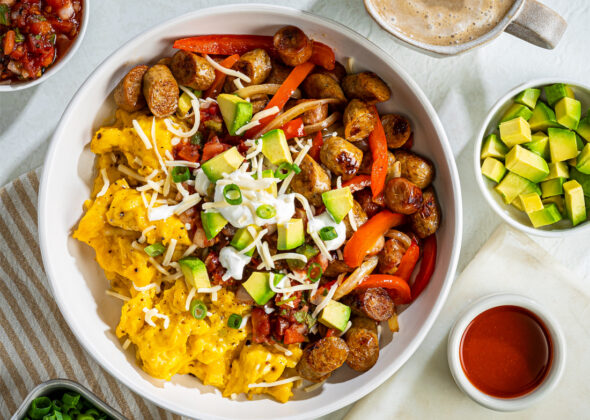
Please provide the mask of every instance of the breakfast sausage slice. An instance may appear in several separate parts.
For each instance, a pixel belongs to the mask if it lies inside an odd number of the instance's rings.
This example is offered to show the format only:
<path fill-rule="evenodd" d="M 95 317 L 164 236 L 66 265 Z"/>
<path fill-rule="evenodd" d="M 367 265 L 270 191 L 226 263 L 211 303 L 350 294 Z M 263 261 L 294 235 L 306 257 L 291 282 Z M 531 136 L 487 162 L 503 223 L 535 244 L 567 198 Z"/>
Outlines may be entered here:
<path fill-rule="evenodd" d="M 148 65 L 139 65 L 132 68 L 119 83 L 114 90 L 114 98 L 118 107 L 126 111 L 131 112 L 137 111 L 145 107 L 146 103 L 144 96 L 142 94 L 142 82 L 144 74 L 148 71 Z"/>
<path fill-rule="evenodd" d="M 386 114 L 381 117 L 382 123 L 387 141 L 388 148 L 400 148 L 409 140 L 411 133 L 411 126 L 409 120 L 403 116 L 396 114 Z"/>
<path fill-rule="evenodd" d="M 385 242 L 383 250 L 379 253 L 379 272 L 383 274 L 387 274 L 394 275 L 397 271 L 399 265 L 404 254 L 406 250 L 401 242 L 395 239 L 390 239 Z"/>
<path fill-rule="evenodd" d="M 349 239 L 355 233 L 350 223 L 350 217 L 353 217 L 357 228 L 364 224 L 368 220 L 368 216 L 363 208 L 360 203 L 353 199 L 353 205 L 351 211 L 352 212 L 349 216 L 344 218 L 343 221 L 346 227 L 346 238 Z"/>
<path fill-rule="evenodd" d="M 373 112 L 369 105 L 362 101 L 357 99 L 352 99 L 344 110 L 343 121 L 345 132 L 345 136 L 348 141 L 354 142 L 362 139 L 368 137 L 375 127 L 377 117 Z"/>
<path fill-rule="evenodd" d="M 149 108 L 153 115 L 160 118 L 166 117 L 173 114 L 177 110 L 179 93 L 179 88 L 177 83 L 169 68 L 165 65 L 157 64 L 147 70 L 143 78 L 143 93 Z"/>
<path fill-rule="evenodd" d="M 433 234 L 437 231 L 440 224 L 440 219 L 441 211 L 434 191 L 431 187 L 423 191 L 423 204 L 420 210 L 410 216 L 410 223 L 413 231 L 421 238 L 425 238 Z"/>
<path fill-rule="evenodd" d="M 322 121 L 327 118 L 328 114 L 328 104 L 321 104 L 302 114 L 301 118 L 304 124 L 307 125 L 314 124 Z M 311 101 L 311 99 L 301 99 L 297 100 L 295 104 L 298 104 L 306 102 Z"/>
<path fill-rule="evenodd" d="M 241 82 L 245 86 L 260 84 L 266 80 L 270 74 L 272 67 L 270 56 L 268 54 L 264 49 L 254 49 L 254 50 L 244 53 L 232 68 L 244 74 L 250 78 L 252 82 Z M 227 79 L 229 83 L 231 78 L 232 86 L 235 78 L 233 77 Z"/>
<path fill-rule="evenodd" d="M 396 150 L 394 154 L 397 161 L 399 161 L 401 165 L 401 176 L 413 183 L 419 188 L 424 189 L 432 182 L 435 173 L 433 164 L 428 160 L 413 153 L 402 149 L 403 150 Z"/>
<path fill-rule="evenodd" d="M 343 103 L 347 101 L 345 96 L 342 89 L 336 80 L 334 80 L 331 76 L 324 74 L 316 73 L 308 76 L 303 82 L 302 86 L 308 98 L 317 99 L 334 98 Z"/>
<path fill-rule="evenodd" d="M 320 158 L 322 163 L 333 173 L 337 176 L 340 175 L 345 180 L 352 178 L 357 173 L 363 159 L 363 152 L 351 143 L 338 136 L 331 136 L 325 140 L 320 150 Z"/>
<path fill-rule="evenodd" d="M 394 305 L 392 300 L 386 291 L 382 288 L 361 288 L 353 291 L 341 299 L 341 302 L 351 307 L 352 311 L 357 314 L 371 318 L 371 319 L 379 322 L 387 320 L 393 315 L 394 309 Z"/>
<path fill-rule="evenodd" d="M 313 73 L 317 73 L 329 75 L 331 77 L 336 81 L 340 83 L 347 73 L 345 68 L 340 62 L 336 61 L 334 69 L 330 70 L 326 70 L 326 69 L 320 66 L 316 66 L 312 72 Z"/>
<path fill-rule="evenodd" d="M 405 214 L 412 214 L 418 211 L 422 207 L 423 199 L 421 189 L 411 182 L 404 178 L 393 178 L 386 182 L 385 191 L 385 202 L 388 208 L 394 212 Z"/>
<path fill-rule="evenodd" d="M 281 62 L 277 60 L 271 59 L 271 69 L 269 74 L 267 78 L 263 83 L 270 84 L 282 84 L 291 72 L 291 68 L 287 67 Z"/>
<path fill-rule="evenodd" d="M 358 98 L 370 104 L 374 104 L 379 102 L 383 102 L 389 100 L 391 93 L 390 89 L 382 79 L 374 73 L 370 72 L 363 72 L 355 74 L 349 75 L 343 78 L 342 87 L 344 92 L 349 99 Z"/>
<path fill-rule="evenodd" d="M 349 367 L 356 371 L 365 372 L 375 365 L 379 356 L 379 343 L 377 331 L 377 325 L 375 321 L 365 317 L 356 317 L 352 319 L 352 325 L 345 335 L 345 340 L 349 348 L 349 352 L 346 362 Z"/>
<path fill-rule="evenodd" d="M 296 66 L 305 62 L 308 61 L 312 54 L 313 43 L 305 34 L 302 30 L 295 26 L 285 26 L 275 33 L 273 40 L 273 45 L 278 52 L 281 59 L 287 66 Z"/>
<path fill-rule="evenodd" d="M 331 189 L 331 182 L 330 178 L 324 169 L 312 158 L 308 155 L 305 155 L 300 165 L 301 172 L 292 178 L 291 188 L 296 192 L 301 194 L 307 198 L 312 205 L 317 206 L 323 205 L 321 194 Z"/>
<path fill-rule="evenodd" d="M 304 349 L 302 356 L 296 367 L 298 374 L 303 378 L 313 382 L 320 382 L 328 378 L 332 372 L 344 364 L 348 356 L 349 350 L 345 341 L 338 337 L 332 336 L 330 337 L 325 337 L 311 344 Z"/>
<path fill-rule="evenodd" d="M 174 77 L 179 84 L 198 90 L 205 90 L 209 88 L 215 79 L 215 70 L 205 58 L 191 52 L 180 50 L 171 58 L 170 69 Z"/>

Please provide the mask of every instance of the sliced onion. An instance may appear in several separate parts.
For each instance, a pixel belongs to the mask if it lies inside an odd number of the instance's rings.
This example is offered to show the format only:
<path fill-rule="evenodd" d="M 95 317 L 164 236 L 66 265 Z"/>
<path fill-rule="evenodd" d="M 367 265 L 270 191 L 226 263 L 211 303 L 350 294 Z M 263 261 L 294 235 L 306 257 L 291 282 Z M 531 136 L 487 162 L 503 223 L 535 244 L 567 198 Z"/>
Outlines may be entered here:
<path fill-rule="evenodd" d="M 279 84 L 262 84 L 260 85 L 254 85 L 245 87 L 237 90 L 233 92 L 235 94 L 245 99 L 259 94 L 264 94 L 273 95 L 277 92 L 281 85 Z M 297 88 L 291 95 L 292 98 L 297 99 L 301 98 L 301 91 Z"/>
<path fill-rule="evenodd" d="M 356 269 L 353 272 L 350 276 L 343 281 L 338 288 L 333 298 L 334 300 L 338 300 L 349 293 L 360 284 L 362 280 L 372 272 L 376 267 L 378 263 L 378 256 L 374 256 L 367 259 Z"/>
<path fill-rule="evenodd" d="M 406 249 L 410 247 L 411 243 L 411 238 L 407 235 L 404 233 L 394 229 L 390 229 L 389 231 L 384 234 L 388 238 L 392 238 L 397 240 L 401 243 L 403 244 Z"/>
<path fill-rule="evenodd" d="M 309 135 L 327 128 L 337 122 L 341 117 L 341 112 L 335 112 L 329 116 L 325 119 L 317 123 L 305 126 L 304 131 L 305 135 Z"/>

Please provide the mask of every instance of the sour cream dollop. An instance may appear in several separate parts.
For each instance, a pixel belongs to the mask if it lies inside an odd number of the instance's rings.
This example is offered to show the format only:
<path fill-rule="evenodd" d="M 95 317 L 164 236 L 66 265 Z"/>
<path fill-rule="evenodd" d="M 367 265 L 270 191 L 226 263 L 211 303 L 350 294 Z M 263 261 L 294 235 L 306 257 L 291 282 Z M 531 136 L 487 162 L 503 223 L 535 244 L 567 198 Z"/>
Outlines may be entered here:
<path fill-rule="evenodd" d="M 247 255 L 241 254 L 234 248 L 230 246 L 228 246 L 221 249 L 219 256 L 219 261 L 220 263 L 234 279 L 238 280 L 242 279 L 244 267 L 250 262 L 251 258 Z"/>
<path fill-rule="evenodd" d="M 325 212 L 320 215 L 315 217 L 311 220 L 308 221 L 307 228 L 308 233 L 316 232 L 319 234 L 320 230 L 325 227 L 333 227 L 335 230 L 338 236 L 331 240 L 324 241 L 326 247 L 329 251 L 338 249 L 343 245 L 346 239 L 346 226 L 344 222 L 336 223 L 328 212 Z"/>

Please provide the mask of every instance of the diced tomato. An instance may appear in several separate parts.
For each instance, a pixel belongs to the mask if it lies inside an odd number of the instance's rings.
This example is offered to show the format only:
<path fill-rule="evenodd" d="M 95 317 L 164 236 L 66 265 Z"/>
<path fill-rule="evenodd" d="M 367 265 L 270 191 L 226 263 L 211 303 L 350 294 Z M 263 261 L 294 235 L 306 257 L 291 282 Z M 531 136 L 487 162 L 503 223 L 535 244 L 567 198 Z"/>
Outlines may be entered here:
<path fill-rule="evenodd" d="M 291 139 L 295 137 L 301 137 L 305 135 L 304 128 L 304 124 L 301 118 L 297 118 L 290 121 L 283 125 L 281 128 L 284 132 L 286 139 Z"/>
<path fill-rule="evenodd" d="M 337 329 L 329 328 L 326 333 L 325 336 L 326 337 L 328 337 L 335 336 L 337 331 L 335 330 Z"/>
<path fill-rule="evenodd" d="M 178 145 L 175 151 L 176 155 L 183 160 L 186 160 L 192 162 L 198 162 L 200 157 L 199 145 L 194 145 L 189 142 L 185 142 L 187 143 L 182 143 Z"/>
<path fill-rule="evenodd" d="M 269 317 L 262 308 L 254 308 L 251 315 L 252 327 L 252 333 L 254 342 L 258 343 L 262 343 L 267 342 L 270 334 L 270 326 Z"/>
<path fill-rule="evenodd" d="M 65 2 L 65 0 L 45 0 L 45 3 L 50 6 L 57 9 L 63 6 Z"/>
<path fill-rule="evenodd" d="M 49 21 L 54 30 L 58 33 L 69 34 L 74 30 L 75 26 L 74 22 L 69 21 L 65 21 L 59 18 L 50 18 Z"/>
<path fill-rule="evenodd" d="M 15 31 L 11 30 L 7 32 L 6 33 L 4 37 L 3 49 L 4 55 L 8 55 L 11 54 L 14 49 L 15 45 Z"/>
<path fill-rule="evenodd" d="M 305 340 L 305 336 L 300 332 L 297 324 L 292 324 L 285 332 L 283 341 L 285 345 L 289 345 L 290 344 L 304 342 Z"/>
<path fill-rule="evenodd" d="M 205 162 L 210 159 L 226 150 L 230 148 L 230 146 L 220 142 L 217 136 L 214 136 L 210 141 L 205 144 L 203 148 L 203 152 L 201 162 Z"/>
<path fill-rule="evenodd" d="M 52 30 L 52 26 L 50 22 L 46 21 L 42 21 L 36 20 L 38 21 L 31 22 L 29 26 L 29 29 L 32 34 L 41 35 L 49 34 Z"/>
<path fill-rule="evenodd" d="M 42 67 L 47 67 L 53 63 L 55 56 L 55 49 L 52 47 L 48 48 L 45 52 L 40 58 L 39 62 Z"/>
<path fill-rule="evenodd" d="M 318 162 L 319 162 L 320 158 L 320 150 L 323 144 L 323 136 L 321 132 L 322 131 L 318 131 L 316 135 L 314 137 L 312 142 L 312 146 L 309 151 L 308 153 L 312 158 Z"/>
<path fill-rule="evenodd" d="M 282 340 L 282 338 L 290 324 L 288 320 L 280 316 L 278 316 L 271 320 L 272 325 L 273 335 L 277 340 Z"/>

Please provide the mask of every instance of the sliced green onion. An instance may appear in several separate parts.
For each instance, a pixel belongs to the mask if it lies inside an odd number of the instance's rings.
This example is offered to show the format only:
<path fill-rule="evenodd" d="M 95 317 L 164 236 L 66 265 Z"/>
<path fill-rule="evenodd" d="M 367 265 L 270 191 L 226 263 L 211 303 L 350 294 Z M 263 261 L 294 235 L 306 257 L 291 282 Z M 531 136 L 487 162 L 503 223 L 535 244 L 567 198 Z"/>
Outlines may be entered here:
<path fill-rule="evenodd" d="M 53 44 L 57 43 L 56 42 L 56 34 L 52 34 L 51 36 L 50 34 L 49 41 Z"/>
<path fill-rule="evenodd" d="M 77 414 L 76 420 L 95 420 L 95 417 L 91 415 L 83 414 L 79 414 L 78 416 Z"/>
<path fill-rule="evenodd" d="M 276 305 L 279 306 L 283 305 L 292 301 L 295 299 L 295 296 L 291 296 L 290 298 L 282 300 L 277 302 Z"/>
<path fill-rule="evenodd" d="M 296 164 L 292 164 L 291 169 L 292 167 L 293 172 L 295 172 L 295 174 L 299 174 L 301 172 L 301 168 Z"/>
<path fill-rule="evenodd" d="M 242 321 L 242 316 L 234 313 L 229 316 L 227 323 L 227 326 L 234 329 L 239 329 L 241 325 Z"/>
<path fill-rule="evenodd" d="M 276 178 L 280 178 L 278 179 L 283 180 L 288 176 L 292 169 L 292 165 L 288 162 L 284 162 L 279 165 L 274 174 Z"/>
<path fill-rule="evenodd" d="M 309 279 L 312 283 L 319 281 L 323 273 L 322 267 L 321 267 L 319 263 L 315 263 L 310 264 L 307 274 Z"/>
<path fill-rule="evenodd" d="M 200 320 L 204 319 L 206 317 L 207 313 L 207 307 L 202 301 L 197 299 L 193 299 L 190 304 L 189 310 L 191 314 L 195 319 Z"/>
<path fill-rule="evenodd" d="M 186 167 L 177 166 L 173 167 L 171 172 L 172 180 L 176 183 L 182 182 L 186 181 L 190 179 L 190 169 L 187 167 Z"/>
<path fill-rule="evenodd" d="M 201 90 L 191 89 L 193 93 L 197 98 L 201 98 L 202 96 L 202 92 Z"/>
<path fill-rule="evenodd" d="M 276 214 L 276 210 L 273 206 L 266 204 L 259 206 L 256 210 L 256 215 L 261 218 L 264 219 L 269 219 L 275 216 Z"/>
<path fill-rule="evenodd" d="M 201 145 L 203 141 L 203 135 L 201 132 L 197 132 L 191 137 L 190 142 L 191 144 L 196 145 Z"/>
<path fill-rule="evenodd" d="M 18 28 L 15 28 L 15 42 L 17 43 L 24 42 L 25 38 L 24 35 L 22 35 Z"/>
<path fill-rule="evenodd" d="M 0 4 L 0 24 L 8 26 L 9 24 L 9 8 L 8 6 L 4 4 Z"/>
<path fill-rule="evenodd" d="M 155 243 L 153 244 L 148 246 L 144 248 L 144 251 L 151 257 L 155 257 L 160 255 L 163 254 L 166 249 L 165 246 L 161 243 Z"/>
<path fill-rule="evenodd" d="M 235 184 L 229 184 L 224 187 L 223 191 L 223 195 L 227 203 L 231 205 L 238 205 L 242 203 L 242 196 L 240 188 Z"/>
<path fill-rule="evenodd" d="M 327 226 L 325 227 L 324 227 L 320 230 L 319 235 L 322 240 L 326 241 L 334 239 L 338 237 L 338 235 L 334 227 L 332 226 Z"/>
<path fill-rule="evenodd" d="M 33 399 L 31 406 L 28 411 L 28 415 L 34 419 L 41 418 L 46 415 L 50 412 L 52 407 L 52 403 L 51 399 L 45 396 L 44 396 Z"/>
<path fill-rule="evenodd" d="M 55 410 L 61 411 L 63 407 L 63 403 L 61 401 L 57 400 L 53 400 L 52 403 L 52 408 Z"/>

